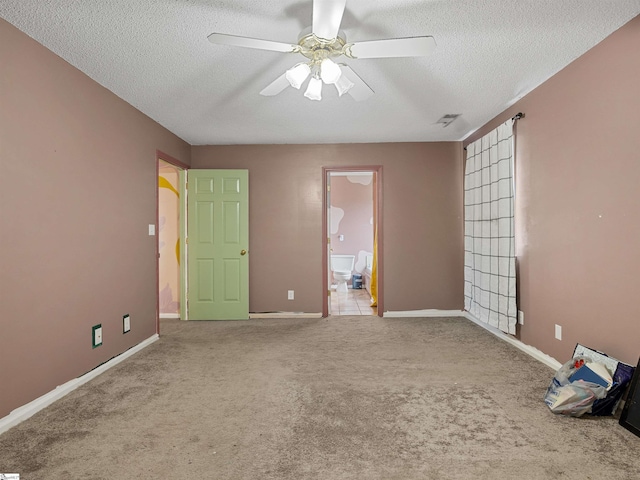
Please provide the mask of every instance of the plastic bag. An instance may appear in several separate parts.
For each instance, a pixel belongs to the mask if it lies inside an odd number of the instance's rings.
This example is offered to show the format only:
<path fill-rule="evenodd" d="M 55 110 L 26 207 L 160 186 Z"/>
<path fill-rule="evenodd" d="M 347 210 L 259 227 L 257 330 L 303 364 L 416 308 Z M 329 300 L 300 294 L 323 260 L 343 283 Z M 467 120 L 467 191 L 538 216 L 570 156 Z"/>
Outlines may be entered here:
<path fill-rule="evenodd" d="M 563 365 L 556 373 L 545 395 L 544 400 L 547 405 L 553 413 L 578 417 L 590 412 L 595 401 L 606 397 L 607 391 L 605 387 L 594 383 L 581 381 L 581 380 L 571 382 L 569 379 L 574 372 L 589 359 L 582 357 L 576 357 Z"/>
<path fill-rule="evenodd" d="M 566 385 L 555 388 L 548 391 L 545 397 L 545 402 L 549 407 L 553 413 L 578 417 L 591 412 L 595 400 L 606 397 L 606 391 L 605 387 L 594 383 L 581 381 L 575 381 Z"/>

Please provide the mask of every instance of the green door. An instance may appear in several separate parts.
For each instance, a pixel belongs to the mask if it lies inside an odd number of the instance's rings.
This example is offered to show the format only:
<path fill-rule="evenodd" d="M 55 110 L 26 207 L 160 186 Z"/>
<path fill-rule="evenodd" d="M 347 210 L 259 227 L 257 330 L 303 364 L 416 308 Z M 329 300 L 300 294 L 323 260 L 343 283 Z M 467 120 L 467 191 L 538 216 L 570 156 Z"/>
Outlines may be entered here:
<path fill-rule="evenodd" d="M 194 169 L 187 172 L 188 223 L 187 230 L 188 278 L 187 292 L 188 318 L 192 320 L 237 320 L 248 319 L 249 310 L 248 293 L 248 170 L 202 170 Z"/>

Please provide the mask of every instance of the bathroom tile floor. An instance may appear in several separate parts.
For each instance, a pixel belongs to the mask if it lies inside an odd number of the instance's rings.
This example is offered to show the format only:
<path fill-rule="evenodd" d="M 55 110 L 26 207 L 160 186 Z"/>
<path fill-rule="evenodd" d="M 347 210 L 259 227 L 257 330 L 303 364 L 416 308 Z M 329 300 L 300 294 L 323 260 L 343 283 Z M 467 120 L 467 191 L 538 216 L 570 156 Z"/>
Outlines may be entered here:
<path fill-rule="evenodd" d="M 377 315 L 377 308 L 370 306 L 371 302 L 371 298 L 366 289 L 352 289 L 350 288 L 347 293 L 339 293 L 334 290 L 331 291 L 330 302 L 330 315 Z"/>

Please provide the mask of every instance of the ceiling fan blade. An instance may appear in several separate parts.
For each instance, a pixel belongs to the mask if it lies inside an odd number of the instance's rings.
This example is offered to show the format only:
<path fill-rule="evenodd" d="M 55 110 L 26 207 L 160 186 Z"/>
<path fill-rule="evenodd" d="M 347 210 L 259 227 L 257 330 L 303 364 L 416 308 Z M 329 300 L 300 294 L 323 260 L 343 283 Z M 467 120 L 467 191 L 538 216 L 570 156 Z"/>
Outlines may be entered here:
<path fill-rule="evenodd" d="M 208 36 L 209 41 L 215 44 L 227 45 L 258 49 L 288 53 L 294 52 L 298 46 L 296 45 L 266 40 L 240 36 L 230 35 L 219 33 L 213 33 Z"/>
<path fill-rule="evenodd" d="M 374 92 L 348 65 L 344 64 L 340 64 L 342 74 L 346 76 L 354 85 L 347 93 L 353 97 L 355 101 L 362 101 L 367 99 L 372 96 Z"/>
<path fill-rule="evenodd" d="M 434 38 L 431 36 L 424 36 L 420 37 L 415 37 L 359 42 L 350 46 L 348 51 L 353 58 L 379 58 L 402 57 L 424 56 L 429 54 L 435 49 L 436 45 Z"/>
<path fill-rule="evenodd" d="M 259 95 L 268 96 L 274 96 L 278 94 L 283 91 L 286 87 L 291 86 L 289 82 L 286 78 L 286 72 L 283 74 L 270 84 L 261 91 Z"/>
<path fill-rule="evenodd" d="M 322 39 L 331 40 L 337 37 L 346 4 L 346 0 L 313 0 L 312 27 L 312 33 Z"/>

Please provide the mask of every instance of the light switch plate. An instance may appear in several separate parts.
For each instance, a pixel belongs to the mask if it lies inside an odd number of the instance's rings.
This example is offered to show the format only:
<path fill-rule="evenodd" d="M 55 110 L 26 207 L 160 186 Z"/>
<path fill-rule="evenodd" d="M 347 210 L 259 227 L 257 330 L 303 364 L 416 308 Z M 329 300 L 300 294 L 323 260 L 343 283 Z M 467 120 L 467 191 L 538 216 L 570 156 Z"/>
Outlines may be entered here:
<path fill-rule="evenodd" d="M 556 324 L 555 327 L 555 338 L 558 340 L 562 340 L 562 328 L 560 325 Z"/>
<path fill-rule="evenodd" d="M 294 290 L 288 290 L 288 300 L 294 300 Z"/>
<path fill-rule="evenodd" d="M 148 228 L 148 232 L 149 236 L 155 236 L 155 224 L 149 224 Z"/>
<path fill-rule="evenodd" d="M 130 320 L 130 316 L 131 315 L 127 314 L 123 316 L 123 335 L 131 330 Z"/>

